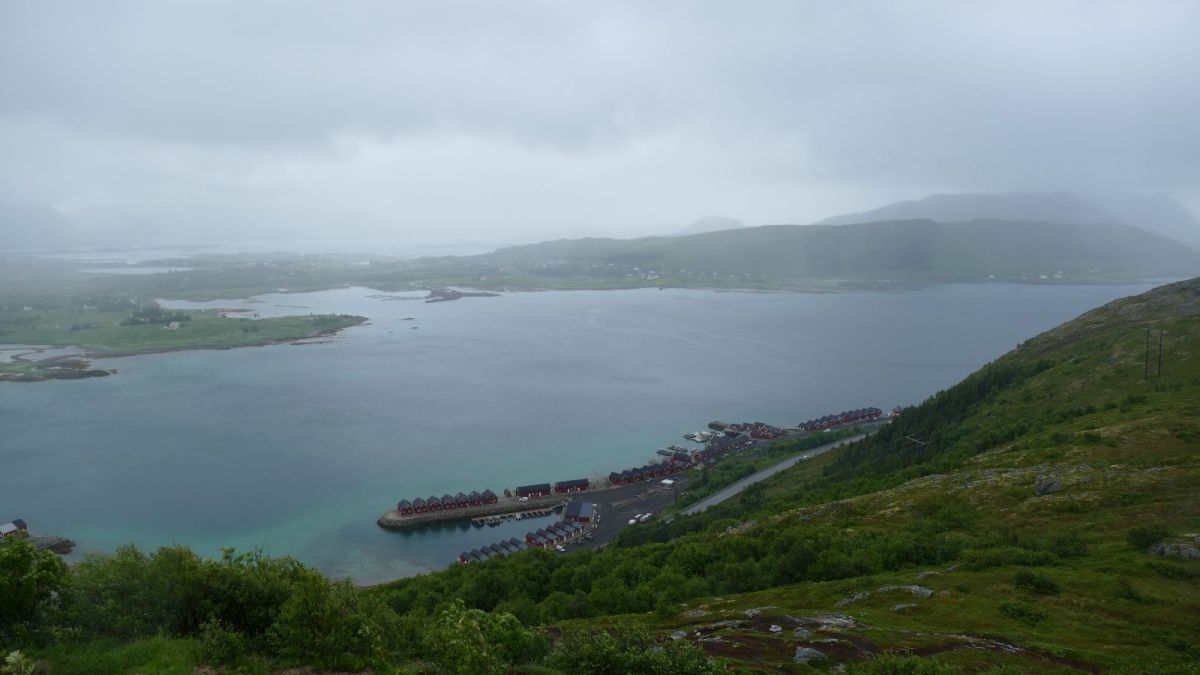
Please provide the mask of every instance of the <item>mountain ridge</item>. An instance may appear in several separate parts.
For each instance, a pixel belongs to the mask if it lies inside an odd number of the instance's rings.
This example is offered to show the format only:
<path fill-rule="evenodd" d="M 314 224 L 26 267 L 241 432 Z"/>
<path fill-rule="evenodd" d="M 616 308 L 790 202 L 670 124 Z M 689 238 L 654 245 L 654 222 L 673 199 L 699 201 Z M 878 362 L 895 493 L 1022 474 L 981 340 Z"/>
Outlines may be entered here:
<path fill-rule="evenodd" d="M 816 224 L 843 225 L 886 220 L 926 218 L 938 222 L 959 222 L 980 219 L 992 219 L 1085 224 L 1110 223 L 1124 223 L 1173 239 L 1193 248 L 1200 247 L 1200 220 L 1168 196 L 1163 194 L 1147 195 L 1119 192 L 1100 193 L 1085 195 L 1066 192 L 1033 193 L 977 193 L 933 194 L 917 200 L 904 200 L 866 211 L 828 217 Z"/>

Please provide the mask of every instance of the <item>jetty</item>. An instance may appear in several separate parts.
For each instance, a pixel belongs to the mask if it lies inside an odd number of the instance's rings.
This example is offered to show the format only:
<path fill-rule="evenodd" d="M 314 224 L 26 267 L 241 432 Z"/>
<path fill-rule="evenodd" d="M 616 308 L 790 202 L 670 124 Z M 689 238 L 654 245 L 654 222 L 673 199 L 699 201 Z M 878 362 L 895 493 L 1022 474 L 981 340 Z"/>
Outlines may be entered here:
<path fill-rule="evenodd" d="M 377 520 L 378 527 L 391 530 L 408 530 L 438 523 L 466 520 L 470 521 L 483 520 L 493 517 L 515 517 L 519 514 L 539 512 L 547 512 L 563 505 L 567 501 L 562 494 L 556 495 L 533 496 L 522 499 L 518 497 L 498 497 L 495 503 L 488 503 L 449 510 L 423 512 L 402 515 L 399 510 L 390 510 Z M 520 517 L 532 517 L 526 515 Z"/>

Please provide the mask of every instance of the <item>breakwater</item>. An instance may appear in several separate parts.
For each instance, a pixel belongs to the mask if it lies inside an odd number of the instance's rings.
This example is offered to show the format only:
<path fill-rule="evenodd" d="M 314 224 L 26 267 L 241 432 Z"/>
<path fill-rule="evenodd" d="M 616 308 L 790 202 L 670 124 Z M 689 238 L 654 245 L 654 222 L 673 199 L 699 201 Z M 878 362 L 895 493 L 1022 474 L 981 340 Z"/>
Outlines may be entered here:
<path fill-rule="evenodd" d="M 550 509 L 561 505 L 567 501 L 570 496 L 561 494 L 532 497 L 522 500 L 515 497 L 499 497 L 496 503 L 479 505 L 447 510 L 401 515 L 398 510 L 392 510 L 386 513 L 377 520 L 379 527 L 391 530 L 404 530 L 413 529 L 437 523 L 474 519 L 512 514 L 528 511 Z"/>

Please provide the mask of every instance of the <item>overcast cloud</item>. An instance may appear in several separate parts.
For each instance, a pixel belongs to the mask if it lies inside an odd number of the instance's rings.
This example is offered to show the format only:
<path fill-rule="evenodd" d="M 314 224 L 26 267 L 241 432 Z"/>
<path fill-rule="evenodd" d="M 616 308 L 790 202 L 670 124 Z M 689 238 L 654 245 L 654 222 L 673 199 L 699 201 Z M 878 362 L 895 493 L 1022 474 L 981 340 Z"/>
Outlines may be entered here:
<path fill-rule="evenodd" d="M 711 213 L 735 216 L 750 224 L 801 223 L 933 192 L 1121 188 L 1170 194 L 1196 212 L 1200 201 L 1200 2 L 666 2 L 56 2 L 0 1 L 0 200 L 49 203 L 88 226 L 193 236 L 355 235 L 522 240 L 557 236 L 656 233 Z"/>

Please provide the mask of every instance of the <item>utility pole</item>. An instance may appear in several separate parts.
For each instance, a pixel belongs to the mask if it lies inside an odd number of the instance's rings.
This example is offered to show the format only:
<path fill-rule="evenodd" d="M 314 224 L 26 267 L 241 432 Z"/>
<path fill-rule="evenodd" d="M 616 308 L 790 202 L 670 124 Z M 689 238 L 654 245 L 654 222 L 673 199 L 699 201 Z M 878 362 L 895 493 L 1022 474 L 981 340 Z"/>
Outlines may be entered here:
<path fill-rule="evenodd" d="M 1147 381 L 1149 378 L 1150 342 L 1150 335 L 1151 331 L 1148 327 L 1145 331 L 1144 369 L 1143 381 Z"/>
<path fill-rule="evenodd" d="M 1163 335 L 1165 331 L 1158 331 L 1159 336 L 1158 353 L 1157 376 L 1161 376 L 1162 372 L 1162 349 Z"/>
<path fill-rule="evenodd" d="M 1162 356 L 1163 338 L 1166 331 L 1147 328 L 1145 332 L 1144 367 L 1143 381 L 1147 381 L 1151 378 L 1150 373 L 1152 338 L 1156 333 L 1158 338 L 1157 343 L 1156 368 L 1154 377 L 1159 377 L 1162 373 Z"/>

